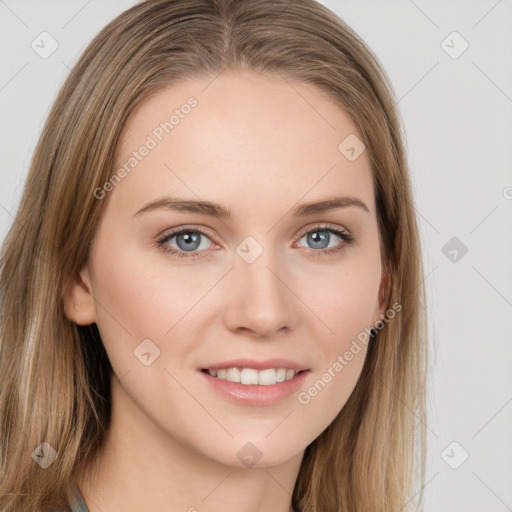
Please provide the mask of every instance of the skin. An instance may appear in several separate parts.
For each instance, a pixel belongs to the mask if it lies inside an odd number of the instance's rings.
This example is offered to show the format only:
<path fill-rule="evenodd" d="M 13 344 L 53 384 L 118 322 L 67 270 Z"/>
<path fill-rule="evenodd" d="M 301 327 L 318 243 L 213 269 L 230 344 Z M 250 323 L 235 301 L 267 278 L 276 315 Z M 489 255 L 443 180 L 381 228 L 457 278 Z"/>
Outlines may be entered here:
<path fill-rule="evenodd" d="M 300 391 L 307 390 L 347 350 L 360 332 L 374 325 L 386 308 L 380 299 L 389 280 L 382 271 L 372 173 L 366 153 L 351 162 L 337 149 L 342 140 L 352 133 L 363 139 L 346 114 L 315 86 L 257 74 L 224 72 L 219 77 L 189 80 L 162 91 L 138 107 L 129 118 L 117 150 L 117 163 L 121 166 L 155 128 L 193 95 L 199 103 L 104 199 L 104 209 L 87 264 L 67 291 L 64 300 L 67 317 L 82 325 L 96 322 L 112 366 L 112 421 L 103 448 L 92 467 L 85 468 L 77 483 L 91 512 L 134 511 L 264 511 L 287 512 L 305 448 L 331 423 L 351 395 L 363 367 L 366 346 L 306 405 L 299 404 L 296 393 L 275 405 L 258 407 L 233 403 L 204 382 L 196 368 L 238 357 L 289 358 L 311 369 Z M 134 216 L 145 204 L 167 195 L 192 200 L 214 201 L 233 211 L 233 219 L 219 219 L 203 214 L 159 209 Z M 156 238 L 176 227 L 199 227 L 207 233 L 189 252 L 200 251 L 200 258 L 177 258 L 156 245 Z M 320 201 L 335 196 L 353 196 L 364 202 L 369 211 L 351 205 L 301 218 L 290 214 L 297 203 Z M 320 223 L 351 233 L 357 239 L 338 253 L 317 255 L 346 242 L 323 228 L 315 230 L 319 235 L 331 233 L 328 248 L 320 248 L 301 231 Z M 148 337 L 161 350 L 160 356 L 148 367 L 133 355 L 137 346 Z M 250 264 L 235 251 L 248 235 L 264 248 L 260 256 Z M 255 466 L 247 467 L 236 454 L 249 441 L 263 454 Z M 188 255 L 175 237 L 166 244 Z"/>

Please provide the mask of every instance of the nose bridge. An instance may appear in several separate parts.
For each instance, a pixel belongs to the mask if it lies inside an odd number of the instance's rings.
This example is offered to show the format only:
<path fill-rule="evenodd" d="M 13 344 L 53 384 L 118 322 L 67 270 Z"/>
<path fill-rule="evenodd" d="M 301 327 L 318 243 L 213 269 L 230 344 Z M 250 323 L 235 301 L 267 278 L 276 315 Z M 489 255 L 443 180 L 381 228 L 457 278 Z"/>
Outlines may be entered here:
<path fill-rule="evenodd" d="M 246 240 L 237 247 L 237 256 L 232 274 L 232 281 L 234 289 L 230 301 L 228 318 L 232 328 L 244 328 L 249 329 L 261 335 L 268 335 L 290 324 L 290 292 L 285 284 L 286 278 L 282 265 L 275 251 L 270 247 L 264 247 L 255 240 Z"/>

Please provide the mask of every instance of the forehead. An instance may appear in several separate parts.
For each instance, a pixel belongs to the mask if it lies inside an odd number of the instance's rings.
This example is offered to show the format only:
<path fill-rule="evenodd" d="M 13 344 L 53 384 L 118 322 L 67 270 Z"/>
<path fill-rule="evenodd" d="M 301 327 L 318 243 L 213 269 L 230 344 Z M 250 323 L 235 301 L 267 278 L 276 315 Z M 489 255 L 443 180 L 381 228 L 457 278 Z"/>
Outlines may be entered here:
<path fill-rule="evenodd" d="M 373 194 L 371 170 L 364 150 L 356 160 L 349 160 L 343 150 L 343 141 L 352 136 L 362 141 L 361 135 L 346 113 L 323 91 L 313 85 L 249 72 L 243 73 L 224 72 L 219 75 L 186 80 L 162 90 L 141 104 L 128 118 L 117 148 L 114 173 L 121 168 L 125 169 L 125 176 L 115 188 L 116 203 L 133 207 L 165 193 L 225 202 L 236 197 L 243 197 L 245 207 L 252 201 L 262 206 L 284 196 L 291 205 L 302 198 L 307 199 L 334 193 L 358 195 L 372 208 Z"/>

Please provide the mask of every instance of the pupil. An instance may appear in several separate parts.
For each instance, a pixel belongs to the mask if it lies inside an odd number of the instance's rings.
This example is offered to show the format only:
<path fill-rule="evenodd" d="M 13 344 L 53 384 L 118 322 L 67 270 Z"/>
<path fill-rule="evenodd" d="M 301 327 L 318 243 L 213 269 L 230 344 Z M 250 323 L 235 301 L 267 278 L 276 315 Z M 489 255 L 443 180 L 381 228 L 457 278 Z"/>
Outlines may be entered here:
<path fill-rule="evenodd" d="M 316 231 L 310 234 L 309 238 L 312 243 L 318 245 L 314 245 L 314 248 L 319 248 L 321 249 L 327 247 L 329 240 L 329 234 L 328 232 L 324 230 L 325 231 Z M 327 242 L 327 245 L 324 243 Z"/>
<path fill-rule="evenodd" d="M 186 233 L 182 234 L 177 238 L 178 246 L 180 246 L 180 249 L 189 249 L 191 248 L 191 244 L 197 244 L 197 242 L 199 238 L 199 233 Z M 182 243 L 179 241 L 183 239 L 185 240 L 184 246 L 183 248 Z"/>

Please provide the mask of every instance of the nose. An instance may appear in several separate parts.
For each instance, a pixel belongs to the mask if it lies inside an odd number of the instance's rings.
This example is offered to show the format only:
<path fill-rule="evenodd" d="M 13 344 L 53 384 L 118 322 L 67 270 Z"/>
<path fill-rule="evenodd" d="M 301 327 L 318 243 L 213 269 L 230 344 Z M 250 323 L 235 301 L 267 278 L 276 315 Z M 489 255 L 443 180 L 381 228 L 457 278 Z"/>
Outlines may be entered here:
<path fill-rule="evenodd" d="M 283 270 L 283 265 L 279 265 L 276 258 L 270 256 L 270 250 L 266 250 L 253 262 L 249 263 L 237 257 L 230 275 L 226 291 L 228 295 L 227 306 L 224 311 L 224 322 L 228 329 L 258 338 L 267 338 L 281 334 L 293 327 L 294 317 L 293 312 L 294 304 L 293 287 L 286 281 L 291 279 L 288 273 Z"/>

